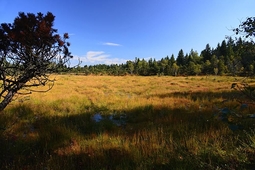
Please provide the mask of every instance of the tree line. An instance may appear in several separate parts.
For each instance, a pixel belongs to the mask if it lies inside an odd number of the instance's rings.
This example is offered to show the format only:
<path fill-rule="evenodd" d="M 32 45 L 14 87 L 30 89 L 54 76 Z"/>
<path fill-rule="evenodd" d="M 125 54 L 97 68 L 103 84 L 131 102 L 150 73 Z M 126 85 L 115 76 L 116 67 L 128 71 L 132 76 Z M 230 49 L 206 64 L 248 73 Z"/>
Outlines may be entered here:
<path fill-rule="evenodd" d="M 69 50 L 70 43 L 66 40 L 70 39 L 67 32 L 62 37 L 57 33 L 57 29 L 53 28 L 55 17 L 50 11 L 45 15 L 41 13 L 36 14 L 20 12 L 17 18 L 15 18 L 13 23 L 0 23 L 0 30 L 0 114 L 13 99 L 13 97 L 19 94 L 30 94 L 36 91 L 33 87 L 49 85 L 48 91 L 53 87 L 55 80 L 48 77 L 52 73 L 76 72 L 77 74 L 82 73 L 86 75 L 92 74 L 95 75 L 140 75 L 144 76 L 157 75 L 170 75 L 174 76 L 181 75 L 194 75 L 209 74 L 222 75 L 226 74 L 237 75 L 253 75 L 255 63 L 255 46 L 253 40 L 255 36 L 255 17 L 249 17 L 236 28 L 232 30 L 238 35 L 242 35 L 243 39 L 241 38 L 233 40 L 230 36 L 227 40 L 223 40 L 214 50 L 208 43 L 205 48 L 200 54 L 192 49 L 189 54 L 185 54 L 181 48 L 176 58 L 174 55 L 168 56 L 157 61 L 152 58 L 148 60 L 136 58 L 134 61 L 128 61 L 122 64 L 116 64 L 108 65 L 102 64 L 91 66 L 80 67 L 70 68 L 66 65 L 73 56 Z M 22 92 L 19 90 L 25 90 Z"/>
<path fill-rule="evenodd" d="M 220 43 L 218 43 L 216 48 L 212 48 L 208 43 L 205 47 L 200 53 L 200 54 L 192 48 L 190 52 L 185 54 L 183 50 L 181 49 L 176 57 L 172 53 L 171 57 L 167 56 L 159 60 L 151 58 L 148 60 L 137 58 L 133 61 L 129 60 L 122 64 L 113 64 L 109 65 L 103 64 L 79 66 L 74 68 L 69 68 L 65 66 L 59 68 L 58 73 L 62 73 L 69 72 L 78 74 L 93 75 L 137 75 L 144 76 L 163 75 L 174 76 L 183 75 L 185 76 L 194 75 L 253 75 L 255 72 L 255 47 L 253 43 L 243 39 L 241 37 L 234 40 L 234 39 L 230 37 Z"/>

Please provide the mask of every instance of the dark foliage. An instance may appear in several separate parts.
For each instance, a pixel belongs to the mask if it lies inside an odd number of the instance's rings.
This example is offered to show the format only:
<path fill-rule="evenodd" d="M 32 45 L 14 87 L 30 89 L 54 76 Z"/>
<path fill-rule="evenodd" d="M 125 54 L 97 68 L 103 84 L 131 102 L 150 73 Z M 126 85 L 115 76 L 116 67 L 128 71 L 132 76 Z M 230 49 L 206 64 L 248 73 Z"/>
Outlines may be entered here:
<path fill-rule="evenodd" d="M 65 41 L 69 38 L 67 33 L 64 34 L 63 38 L 58 34 L 56 29 L 53 28 L 53 24 L 55 17 L 52 13 L 48 12 L 45 16 L 41 12 L 36 15 L 31 13 L 19 13 L 12 24 L 8 23 L 2 23 L 0 27 L 0 82 L 1 90 L 0 94 L 1 100 L 0 107 L 0 111 L 2 110 L 10 103 L 14 96 L 20 89 L 28 89 L 33 86 L 45 86 L 47 83 L 55 81 L 49 79 L 49 73 L 55 72 L 58 68 L 68 62 L 72 56 L 68 49 L 69 43 Z M 52 88 L 51 85 L 48 90 Z"/>

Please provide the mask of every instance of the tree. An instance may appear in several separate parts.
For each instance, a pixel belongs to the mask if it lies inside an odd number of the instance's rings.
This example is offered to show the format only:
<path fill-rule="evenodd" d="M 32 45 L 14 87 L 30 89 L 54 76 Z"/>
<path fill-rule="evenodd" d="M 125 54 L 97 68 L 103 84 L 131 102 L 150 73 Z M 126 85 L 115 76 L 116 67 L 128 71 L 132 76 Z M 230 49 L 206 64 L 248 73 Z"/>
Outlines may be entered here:
<path fill-rule="evenodd" d="M 178 74 L 179 67 L 175 62 L 172 67 L 172 75 L 177 76 Z"/>
<path fill-rule="evenodd" d="M 213 50 L 212 55 L 216 55 L 218 58 L 220 55 L 220 43 L 217 43 L 217 47 Z"/>
<path fill-rule="evenodd" d="M 219 70 L 217 67 L 215 68 L 214 69 L 214 74 L 217 75 Z"/>
<path fill-rule="evenodd" d="M 134 63 L 134 73 L 137 75 L 139 75 L 139 72 L 142 66 L 141 67 L 141 62 L 139 58 L 136 57 Z"/>
<path fill-rule="evenodd" d="M 198 52 L 193 50 L 192 48 L 189 54 L 190 59 L 188 60 L 195 62 L 193 63 L 198 64 L 199 63 L 200 65 L 201 61 L 201 58 L 198 54 Z"/>
<path fill-rule="evenodd" d="M 219 60 L 218 60 L 216 55 L 213 55 L 211 58 L 210 62 L 211 62 L 213 68 L 217 68 L 218 66 L 218 64 Z"/>
<path fill-rule="evenodd" d="M 211 62 L 209 60 L 205 60 L 207 61 L 203 64 L 203 73 L 208 74 L 212 74 L 213 73 L 212 68 Z"/>
<path fill-rule="evenodd" d="M 208 59 L 210 61 L 212 55 L 212 51 L 210 46 L 211 45 L 207 44 L 205 49 L 201 52 L 201 55 L 203 56 L 203 60 L 205 63 Z"/>
<path fill-rule="evenodd" d="M 148 62 L 149 66 L 149 75 L 155 75 L 159 73 L 160 72 L 160 68 L 158 62 L 154 59 L 150 58 Z"/>
<path fill-rule="evenodd" d="M 197 64 L 196 64 L 192 61 L 190 61 L 187 69 L 188 70 L 188 74 L 191 75 L 197 75 L 201 73 L 201 65 Z"/>
<path fill-rule="evenodd" d="M 171 66 L 176 62 L 173 54 L 172 54 L 170 59 L 169 62 L 170 67 Z"/>
<path fill-rule="evenodd" d="M 167 56 L 164 60 L 163 57 L 160 61 L 161 70 L 160 68 L 161 74 L 165 75 L 165 69 L 168 64 L 168 62 L 167 58 L 168 58 Z"/>
<path fill-rule="evenodd" d="M 245 20 L 247 21 L 242 22 L 239 26 L 238 28 L 233 29 L 233 31 L 237 34 L 241 34 L 245 37 L 243 38 L 250 38 L 250 42 L 251 40 L 253 43 L 253 39 L 255 36 L 255 17 L 249 17 Z"/>
<path fill-rule="evenodd" d="M 52 85 L 45 91 L 50 90 L 54 84 L 54 80 L 49 79 L 49 74 L 57 70 L 58 66 L 62 65 L 68 62 L 70 58 L 72 58 L 71 54 L 68 49 L 70 43 L 65 41 L 69 38 L 67 33 L 64 34 L 63 38 L 58 34 L 56 29 L 53 28 L 53 24 L 55 17 L 52 13 L 48 12 L 45 16 L 41 12 L 36 15 L 31 13 L 19 13 L 12 24 L 2 23 L 0 27 L 0 76 L 1 86 L 0 98 L 1 96 L 0 111 L 1 111 L 10 103 L 15 95 L 22 89 L 28 90 L 28 94 L 33 91 L 30 87 L 39 86 L 44 86 L 49 83 Z"/>
<path fill-rule="evenodd" d="M 178 53 L 178 55 L 176 61 L 178 66 L 182 66 L 185 65 L 185 58 L 183 50 L 181 49 Z"/>
<path fill-rule="evenodd" d="M 225 63 L 224 60 L 224 56 L 220 56 L 218 64 L 218 74 L 223 75 L 226 73 L 226 67 L 224 63 Z"/>
<path fill-rule="evenodd" d="M 131 75 L 133 75 L 134 67 L 134 63 L 133 62 L 129 60 L 129 61 L 126 62 L 128 70 Z"/>
<path fill-rule="evenodd" d="M 228 56 L 227 53 L 228 53 L 227 49 L 227 45 L 225 40 L 223 40 L 220 47 L 220 55 L 224 55 L 222 56 L 227 57 Z"/>
<path fill-rule="evenodd" d="M 139 75 L 148 76 L 149 72 L 149 66 L 148 62 L 144 59 L 143 59 L 140 61 L 141 67 L 139 71 Z"/>

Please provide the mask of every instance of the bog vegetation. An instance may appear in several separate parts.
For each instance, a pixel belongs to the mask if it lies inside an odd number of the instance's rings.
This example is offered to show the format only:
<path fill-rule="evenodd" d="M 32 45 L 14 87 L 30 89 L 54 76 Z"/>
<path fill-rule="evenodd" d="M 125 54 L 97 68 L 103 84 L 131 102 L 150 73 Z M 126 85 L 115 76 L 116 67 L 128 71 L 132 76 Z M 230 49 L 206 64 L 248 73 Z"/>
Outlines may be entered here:
<path fill-rule="evenodd" d="M 146 60 L 137 58 L 124 64 L 116 65 L 100 65 L 69 68 L 66 64 L 72 56 L 68 49 L 70 43 L 66 42 L 68 33 L 61 38 L 53 27 L 54 16 L 50 12 L 45 15 L 38 13 L 37 15 L 20 13 L 13 24 L 1 24 L 0 31 L 0 85 L 1 89 L 0 118 L 0 169 L 129 169 L 251 169 L 255 167 L 255 152 L 254 109 L 254 86 L 255 80 L 250 76 L 254 74 L 255 49 L 253 40 L 254 36 L 254 17 L 249 18 L 234 30 L 237 34 L 244 33 L 244 37 L 250 40 L 240 38 L 235 40 L 229 38 L 227 42 L 225 40 L 213 50 L 208 43 L 200 55 L 195 50 L 185 55 L 181 49 L 175 61 L 175 56 L 163 58 L 158 62 L 154 59 Z M 145 77 L 137 76 L 106 76 L 109 75 L 142 75 Z M 78 73 L 76 74 L 57 75 L 57 73 Z M 33 93 L 34 91 L 41 92 L 50 90 L 50 93 Z M 245 79 L 239 75 L 248 75 L 250 79 Z M 187 77 L 187 75 L 204 75 L 202 76 Z M 100 76 L 83 76 L 85 75 L 102 75 Z M 186 75 L 180 78 L 176 75 Z"/>
<path fill-rule="evenodd" d="M 243 77 L 219 77 L 215 76 L 193 77 L 153 77 L 121 76 L 123 77 L 102 76 L 53 75 L 56 80 L 55 87 L 48 93 L 33 93 L 29 96 L 20 97 L 6 108 L 0 116 L 0 148 L 1 152 L 0 159 L 0 169 L 7 169 L 250 169 L 255 166 L 254 162 L 255 152 L 255 135 L 253 119 L 244 119 L 238 120 L 238 117 L 227 117 L 229 122 L 237 123 L 240 128 L 231 130 L 220 114 L 228 109 L 243 116 L 253 114 L 255 106 L 247 102 L 244 108 L 239 101 L 249 101 L 237 91 L 230 88 L 230 83 L 242 81 Z M 247 82 L 254 84 L 255 80 L 251 79 Z M 38 90 L 44 87 L 33 87 Z"/>

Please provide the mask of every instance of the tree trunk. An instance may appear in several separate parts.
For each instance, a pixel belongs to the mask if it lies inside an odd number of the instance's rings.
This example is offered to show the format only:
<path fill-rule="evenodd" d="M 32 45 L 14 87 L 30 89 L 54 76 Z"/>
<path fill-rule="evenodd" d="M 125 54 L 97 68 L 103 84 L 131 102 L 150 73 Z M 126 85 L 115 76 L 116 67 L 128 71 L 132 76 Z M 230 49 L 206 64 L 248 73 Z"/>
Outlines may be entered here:
<path fill-rule="evenodd" d="M 9 91 L 8 92 L 4 99 L 0 104 L 0 115 L 1 113 L 12 100 L 12 99 L 17 92 L 19 90 L 25 85 L 27 81 L 25 81 L 21 83 L 17 83 L 19 84 L 15 87 L 17 88 L 14 88 Z"/>
<path fill-rule="evenodd" d="M 7 105 L 11 102 L 13 97 L 14 97 L 15 93 L 16 92 L 10 91 L 9 91 L 7 95 L 6 95 L 4 99 L 0 104 L 0 113 L 5 109 Z"/>

